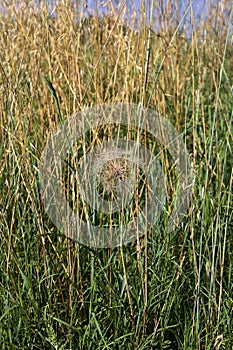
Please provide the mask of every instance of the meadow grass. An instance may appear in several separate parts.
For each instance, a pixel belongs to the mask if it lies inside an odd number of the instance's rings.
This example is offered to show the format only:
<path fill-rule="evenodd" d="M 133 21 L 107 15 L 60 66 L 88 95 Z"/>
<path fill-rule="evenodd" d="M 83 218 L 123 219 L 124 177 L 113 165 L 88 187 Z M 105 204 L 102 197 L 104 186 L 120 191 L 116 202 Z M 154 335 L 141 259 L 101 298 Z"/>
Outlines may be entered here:
<path fill-rule="evenodd" d="M 233 72 L 232 54 L 232 13 L 226 1 L 210 6 L 208 19 L 197 23 L 192 6 L 187 7 L 188 24 L 182 26 L 182 15 L 177 1 L 165 1 L 157 10 L 158 32 L 149 28 L 143 8 L 139 20 L 133 13 L 130 24 L 110 8 L 109 16 L 100 19 L 96 14 L 87 20 L 80 11 L 79 2 L 74 6 L 71 1 L 58 2 L 52 15 L 45 1 L 41 1 L 39 5 L 32 1 L 23 2 L 12 1 L 3 3 L 0 15 L 0 140 L 0 238 L 0 349 L 125 349 L 181 349 L 233 349 L 233 290 L 232 157 Z M 195 176 L 195 185 L 191 206 L 180 228 L 168 234 L 161 226 L 136 242 L 113 249 L 90 249 L 62 236 L 46 214 L 40 198 L 38 172 L 41 154 L 49 137 L 66 118 L 85 107 L 115 101 L 143 104 L 166 116 L 183 137 L 191 158 Z"/>

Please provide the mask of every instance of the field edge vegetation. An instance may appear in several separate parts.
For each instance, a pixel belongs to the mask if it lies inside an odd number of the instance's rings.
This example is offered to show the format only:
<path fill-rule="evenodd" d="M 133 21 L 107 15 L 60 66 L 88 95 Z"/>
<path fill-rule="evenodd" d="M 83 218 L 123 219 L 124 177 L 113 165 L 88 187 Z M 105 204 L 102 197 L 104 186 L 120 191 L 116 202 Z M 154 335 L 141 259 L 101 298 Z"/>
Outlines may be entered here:
<path fill-rule="evenodd" d="M 57 1 L 52 12 L 47 2 L 23 1 L 3 1 L 0 16 L 0 190 L 0 339 L 1 349 L 125 349 L 215 350 L 233 348 L 233 265 L 232 248 L 233 244 L 232 195 L 232 143 L 233 85 L 232 10 L 227 1 L 210 2 L 209 17 L 204 21 L 196 21 L 193 5 L 187 6 L 187 24 L 176 0 L 165 1 L 155 9 L 156 18 L 148 24 L 144 14 L 151 2 L 141 1 L 141 18 L 136 18 L 133 11 L 130 23 L 122 19 L 123 12 L 116 12 L 109 3 L 109 15 L 102 16 L 96 12 L 90 17 L 85 17 L 81 10 L 81 2 Z M 180 228 L 167 235 L 160 226 L 151 234 L 129 245 L 113 249 L 93 250 L 63 237 L 49 219 L 40 200 L 38 175 L 41 153 L 49 137 L 66 118 L 88 106 L 116 101 L 142 104 L 167 117 L 184 139 L 191 158 L 195 176 L 195 183 L 192 204 Z M 154 20 L 159 22 L 158 31 L 150 27 Z M 56 103 L 48 82 L 52 85 L 58 99 Z"/>

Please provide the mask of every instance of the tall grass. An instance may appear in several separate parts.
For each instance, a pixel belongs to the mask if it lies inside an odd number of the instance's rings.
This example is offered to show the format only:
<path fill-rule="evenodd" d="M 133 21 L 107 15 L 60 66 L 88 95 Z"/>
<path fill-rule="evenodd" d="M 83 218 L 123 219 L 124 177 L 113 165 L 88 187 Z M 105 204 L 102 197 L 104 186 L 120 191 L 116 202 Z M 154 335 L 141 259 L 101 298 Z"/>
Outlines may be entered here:
<path fill-rule="evenodd" d="M 155 9 L 154 17 L 149 24 L 145 14 L 151 4 L 142 2 L 140 18 L 136 18 L 133 5 L 131 20 L 123 19 L 124 11 L 116 13 L 109 2 L 109 15 L 101 18 L 96 13 L 90 18 L 85 18 L 80 1 L 74 6 L 71 1 L 57 2 L 52 13 L 44 0 L 38 4 L 34 1 L 21 2 L 13 0 L 2 4 L 0 16 L 0 119 L 0 190 L 0 246 L 0 339 L 1 349 L 223 349 L 233 349 L 233 317 L 232 196 L 232 115 L 233 111 L 232 80 L 232 11 L 227 1 L 209 3 L 209 18 L 204 21 L 197 21 L 192 4 L 187 5 L 185 19 L 176 0 L 165 1 Z M 115 101 L 141 103 L 166 116 L 183 137 L 189 151 L 195 174 L 195 186 L 191 207 L 180 229 L 168 234 L 159 228 L 151 235 L 129 245 L 113 249 L 93 250 L 61 236 L 46 214 L 40 199 L 38 177 L 41 153 L 49 137 L 63 120 L 86 106 Z M 46 77 L 52 83 L 58 97 L 61 116 L 57 115 L 57 107 L 46 83 Z M 156 29 L 150 28 L 157 21 Z"/>

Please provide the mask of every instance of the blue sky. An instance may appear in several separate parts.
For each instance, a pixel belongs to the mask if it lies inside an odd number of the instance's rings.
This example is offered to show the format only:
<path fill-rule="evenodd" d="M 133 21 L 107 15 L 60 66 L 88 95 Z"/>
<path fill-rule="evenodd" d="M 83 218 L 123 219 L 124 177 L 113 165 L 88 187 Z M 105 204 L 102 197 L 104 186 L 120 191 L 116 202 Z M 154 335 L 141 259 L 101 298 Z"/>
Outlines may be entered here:
<path fill-rule="evenodd" d="M 211 21 L 211 15 L 210 11 L 218 5 L 221 13 L 221 6 L 226 0 L 147 0 L 143 0 L 146 7 L 147 17 L 147 25 L 150 25 L 156 31 L 158 31 L 162 29 L 156 17 L 163 12 L 167 14 L 166 5 L 171 3 L 176 4 L 173 8 L 169 16 L 166 16 L 166 22 L 164 25 L 166 31 L 169 28 L 176 29 L 179 22 L 181 32 L 184 25 L 186 27 L 185 32 L 189 37 L 193 30 L 196 30 L 201 23 L 209 18 Z M 77 13 L 80 13 L 80 4 L 82 4 L 81 9 L 82 16 L 87 16 L 97 12 L 98 11 L 99 15 L 109 13 L 109 3 L 115 10 L 115 14 L 122 10 L 122 4 L 126 4 L 122 12 L 123 14 L 122 19 L 130 26 L 130 19 L 131 18 L 134 10 L 134 19 L 135 17 L 135 10 L 137 15 L 136 18 L 140 18 L 142 9 L 140 7 L 140 0 L 73 0 L 73 4 L 78 7 Z M 49 11 L 53 16 L 56 12 L 56 5 L 62 0 L 47 0 Z M 154 12 L 154 21 L 150 24 L 149 15 L 152 4 L 156 5 L 157 8 L 160 3 L 160 11 Z M 228 2 L 229 9 L 232 9 L 232 0 Z M 229 25 L 229 18 L 226 17 L 226 25 Z M 230 31 L 233 32 L 233 24 L 232 22 Z M 216 24 L 213 24 L 216 29 Z M 192 21 L 191 18 L 191 13 L 192 15 Z"/>
<path fill-rule="evenodd" d="M 177 19 L 178 14 L 182 17 L 187 10 L 187 13 L 182 22 L 181 27 L 185 24 L 188 28 L 188 32 L 191 33 L 192 29 L 190 17 L 192 11 L 195 19 L 195 24 L 197 27 L 200 21 L 204 21 L 210 16 L 209 9 L 214 7 L 217 4 L 221 4 L 223 0 L 181 0 L 177 0 L 173 3 L 179 3 L 179 8 L 174 8 L 169 19 L 169 23 L 166 23 L 166 27 L 175 23 L 177 23 Z M 104 13 L 108 13 L 108 8 L 109 0 L 87 0 L 82 2 L 87 5 L 83 13 L 87 13 L 91 14 L 96 11 L 96 7 L 97 7 L 99 14 Z M 129 18 L 133 11 L 133 9 L 136 10 L 138 19 L 140 16 L 140 0 L 128 0 L 124 10 L 124 20 L 129 22 Z M 162 7 L 168 3 L 171 3 L 173 1 L 161 0 L 163 1 L 155 0 L 145 0 L 144 2 L 146 6 L 147 16 L 147 24 L 149 24 L 149 14 L 152 3 L 157 4 L 161 3 L 161 14 L 163 10 L 166 12 L 166 7 L 164 10 Z M 115 8 L 117 13 L 121 7 L 125 2 L 124 0 L 111 0 L 112 4 Z M 158 30 L 159 28 L 155 26 L 158 21 L 153 21 L 152 26 L 154 30 Z M 156 12 L 154 14 L 156 17 Z"/>

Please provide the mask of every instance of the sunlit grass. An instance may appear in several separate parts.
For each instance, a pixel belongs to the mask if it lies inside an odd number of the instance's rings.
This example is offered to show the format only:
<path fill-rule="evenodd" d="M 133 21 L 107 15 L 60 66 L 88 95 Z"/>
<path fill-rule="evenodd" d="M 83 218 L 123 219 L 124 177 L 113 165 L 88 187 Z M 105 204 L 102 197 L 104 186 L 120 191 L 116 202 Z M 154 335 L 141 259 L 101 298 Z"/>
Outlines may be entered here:
<path fill-rule="evenodd" d="M 0 106 L 0 233 L 1 237 L 0 288 L 0 349 L 210 349 L 233 349 L 233 317 L 232 249 L 233 242 L 232 197 L 232 116 L 233 110 L 232 81 L 232 14 L 224 7 L 212 6 L 212 18 L 197 27 L 191 6 L 189 11 L 192 33 L 178 30 L 179 22 L 171 26 L 168 13 L 164 18 L 159 34 L 149 29 L 142 14 L 137 29 L 131 22 L 128 27 L 117 15 L 99 20 L 96 15 L 80 24 L 73 21 L 79 12 L 67 2 L 58 2 L 55 16 L 50 16 L 44 1 L 36 10 L 33 1 L 21 3 L 11 2 L 5 4 L 0 16 L 0 89 L 1 93 Z M 85 107 L 114 101 L 141 103 L 166 116 L 182 136 L 189 152 L 195 175 L 195 185 L 191 206 L 180 228 L 168 234 L 164 231 L 166 216 L 161 226 L 130 244 L 119 248 L 94 250 L 69 240 L 60 234 L 47 215 L 40 199 L 38 173 L 41 154 L 49 137 L 66 118 Z M 171 0 L 163 3 L 167 9 L 171 8 Z M 57 101 L 53 100 L 55 90 Z"/>

